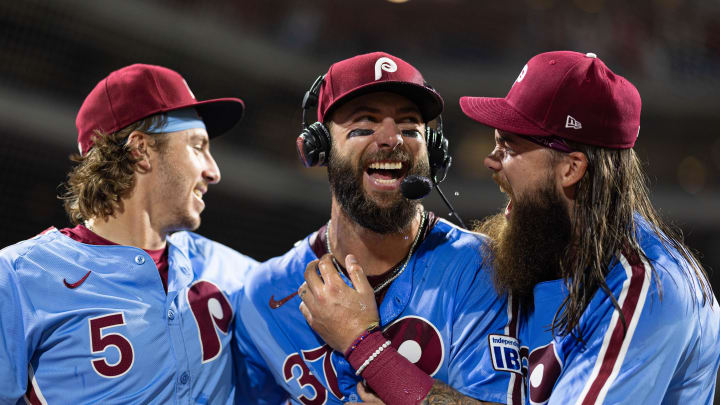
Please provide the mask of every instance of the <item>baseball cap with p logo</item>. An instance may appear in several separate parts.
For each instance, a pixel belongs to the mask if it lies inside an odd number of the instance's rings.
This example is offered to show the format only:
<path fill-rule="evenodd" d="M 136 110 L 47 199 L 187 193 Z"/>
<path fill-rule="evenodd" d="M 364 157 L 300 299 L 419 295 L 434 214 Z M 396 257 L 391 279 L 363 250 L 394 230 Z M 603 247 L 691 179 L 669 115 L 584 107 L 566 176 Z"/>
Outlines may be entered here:
<path fill-rule="evenodd" d="M 231 130 L 241 118 L 244 110 L 244 103 L 239 98 L 226 98 L 198 101 L 181 75 L 170 69 L 160 66 L 141 64 L 134 64 L 112 72 L 97 84 L 84 101 L 76 118 L 76 126 L 78 130 L 78 142 L 81 154 L 85 155 L 92 146 L 96 131 L 106 134 L 114 133 L 137 121 L 159 113 L 164 113 L 190 107 L 195 109 L 204 123 L 210 138 Z"/>
<path fill-rule="evenodd" d="M 398 57 L 382 52 L 374 52 L 353 57 L 333 64 L 329 69 L 320 88 L 317 113 L 319 122 L 324 122 L 327 116 L 337 107 L 346 101 L 358 96 L 372 92 L 385 91 L 401 94 L 415 103 L 418 107 L 426 123 L 435 118 L 443 111 L 443 101 L 440 95 L 425 82 L 420 72 L 414 67 Z"/>
<path fill-rule="evenodd" d="M 610 70 L 594 53 L 585 54 L 567 51 L 540 53 L 529 60 L 516 80 L 505 98 L 471 97 L 461 97 L 460 107 L 468 117 L 493 128 L 518 134 L 538 137 L 553 136 L 585 144 L 618 149 L 633 148 L 640 128 L 641 99 L 637 89 L 626 79 Z"/>

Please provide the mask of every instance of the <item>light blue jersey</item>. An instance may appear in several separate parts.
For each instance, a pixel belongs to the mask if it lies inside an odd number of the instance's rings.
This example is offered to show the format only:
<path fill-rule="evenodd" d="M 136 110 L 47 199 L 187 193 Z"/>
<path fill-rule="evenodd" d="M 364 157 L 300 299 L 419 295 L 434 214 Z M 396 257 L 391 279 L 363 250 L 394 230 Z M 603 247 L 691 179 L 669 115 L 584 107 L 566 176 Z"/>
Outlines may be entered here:
<path fill-rule="evenodd" d="M 481 248 L 486 242 L 481 235 L 462 230 L 440 219 L 420 244 L 404 271 L 391 284 L 379 308 L 382 329 L 397 350 L 429 375 L 447 383 L 464 394 L 481 400 L 507 403 L 513 372 L 497 371 L 493 368 L 488 338 L 490 334 L 504 335 L 508 320 L 508 304 L 505 296 L 499 297 L 493 287 L 488 265 L 481 262 Z M 265 263 L 247 279 L 236 323 L 239 350 L 243 355 L 237 358 L 249 372 L 243 381 L 247 404 L 256 401 L 271 404 L 289 396 L 295 404 L 336 404 L 359 400 L 355 386 L 360 379 L 340 353 L 334 351 L 309 327 L 299 309 L 300 299 L 293 295 L 304 281 L 306 265 L 317 258 L 311 247 L 312 234 L 282 256 Z"/>
<path fill-rule="evenodd" d="M 236 379 L 232 357 L 231 339 L 235 313 L 234 303 L 245 273 L 256 265 L 255 261 L 224 246 L 189 232 L 178 232 L 168 238 L 168 291 L 166 295 L 157 269 L 151 257 L 142 249 L 116 245 L 90 245 L 77 242 L 53 228 L 40 235 L 0 251 L 0 288 L 4 292 L 0 304 L 0 404 L 65 404 L 231 404 L 234 400 Z"/>
<path fill-rule="evenodd" d="M 534 313 L 521 317 L 520 336 L 525 354 L 529 353 L 527 368 L 527 404 L 575 404 L 712 404 L 716 375 L 720 361 L 720 309 L 717 302 L 703 304 L 698 281 L 690 275 L 689 264 L 674 251 L 672 257 L 641 218 L 638 222 L 638 239 L 649 263 L 635 251 L 622 252 L 606 277 L 607 284 L 622 310 L 627 328 L 623 325 L 618 312 L 604 292 L 598 290 L 581 317 L 579 325 L 584 344 L 573 336 L 553 337 L 547 329 L 567 292 L 561 280 L 540 283 L 534 290 Z M 650 262 L 654 265 L 661 283 L 662 299 L 651 271 Z"/>

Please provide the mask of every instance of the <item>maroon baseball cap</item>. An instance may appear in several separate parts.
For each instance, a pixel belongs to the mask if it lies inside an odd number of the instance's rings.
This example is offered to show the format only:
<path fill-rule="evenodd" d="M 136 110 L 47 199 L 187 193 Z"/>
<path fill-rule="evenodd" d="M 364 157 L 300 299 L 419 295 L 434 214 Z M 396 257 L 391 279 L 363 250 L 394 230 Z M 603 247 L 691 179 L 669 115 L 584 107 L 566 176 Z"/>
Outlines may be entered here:
<path fill-rule="evenodd" d="M 426 122 L 435 118 L 443 111 L 443 100 L 439 94 L 425 82 L 420 72 L 410 64 L 399 58 L 383 52 L 374 52 L 353 57 L 331 65 L 320 88 L 317 113 L 319 122 L 324 122 L 329 113 L 344 102 L 358 96 L 373 92 L 384 91 L 392 92 L 405 96 L 416 104 Z"/>
<path fill-rule="evenodd" d="M 241 119 L 244 109 L 244 102 L 237 98 L 224 98 L 202 101 L 198 101 L 181 75 L 174 71 L 160 66 L 141 64 L 134 64 L 112 72 L 97 84 L 84 101 L 78 113 L 76 120 L 80 153 L 84 155 L 92 147 L 96 129 L 105 134 L 114 133 L 137 121 L 152 115 L 189 107 L 194 107 L 204 122 L 209 136 L 214 137 L 230 130 Z"/>
<path fill-rule="evenodd" d="M 640 129 L 641 98 L 636 88 L 625 78 L 614 73 L 593 53 L 584 54 L 570 51 L 556 51 L 536 55 L 526 64 L 505 98 L 465 97 L 460 98 L 460 107 L 467 116 L 490 127 L 517 134 L 535 136 L 556 136 L 581 143 L 609 148 L 624 149 L 633 147 Z"/>

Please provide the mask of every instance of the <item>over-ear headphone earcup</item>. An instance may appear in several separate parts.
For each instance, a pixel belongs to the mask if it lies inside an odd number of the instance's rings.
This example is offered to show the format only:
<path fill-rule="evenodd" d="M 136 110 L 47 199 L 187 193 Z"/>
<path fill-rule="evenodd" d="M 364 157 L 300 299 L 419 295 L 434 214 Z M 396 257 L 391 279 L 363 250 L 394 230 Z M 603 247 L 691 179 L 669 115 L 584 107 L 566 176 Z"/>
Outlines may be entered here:
<path fill-rule="evenodd" d="M 452 160 L 448 153 L 449 143 L 447 139 L 443 136 L 441 131 L 426 127 L 426 142 L 428 150 L 429 161 L 433 178 L 437 179 L 438 183 L 442 182 L 445 178 L 448 169 L 451 164 Z"/>
<path fill-rule="evenodd" d="M 296 147 L 301 161 L 305 167 L 309 167 L 318 165 L 323 166 L 327 165 L 329 159 L 330 149 L 330 134 L 326 126 L 320 122 L 315 122 L 302 130 L 296 141 Z"/>

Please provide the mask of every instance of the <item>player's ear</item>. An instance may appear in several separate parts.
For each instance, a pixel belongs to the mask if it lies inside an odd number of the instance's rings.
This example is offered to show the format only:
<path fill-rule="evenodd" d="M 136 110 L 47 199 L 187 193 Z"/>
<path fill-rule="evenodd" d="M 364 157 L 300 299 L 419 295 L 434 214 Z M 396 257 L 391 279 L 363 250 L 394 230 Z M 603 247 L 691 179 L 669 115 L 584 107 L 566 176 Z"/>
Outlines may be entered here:
<path fill-rule="evenodd" d="M 582 179 L 586 172 L 588 163 L 587 157 L 583 152 L 576 151 L 564 154 L 563 158 L 556 164 L 555 171 L 559 181 L 559 184 L 568 196 L 571 197 L 574 193 L 574 189 L 577 183 Z"/>
<path fill-rule="evenodd" d="M 129 147 L 131 155 L 134 159 L 138 159 L 136 164 L 139 169 L 143 171 L 148 171 L 151 167 L 149 157 L 149 149 L 148 143 L 150 140 L 148 135 L 141 131 L 135 130 L 128 136 L 127 145 Z"/>

